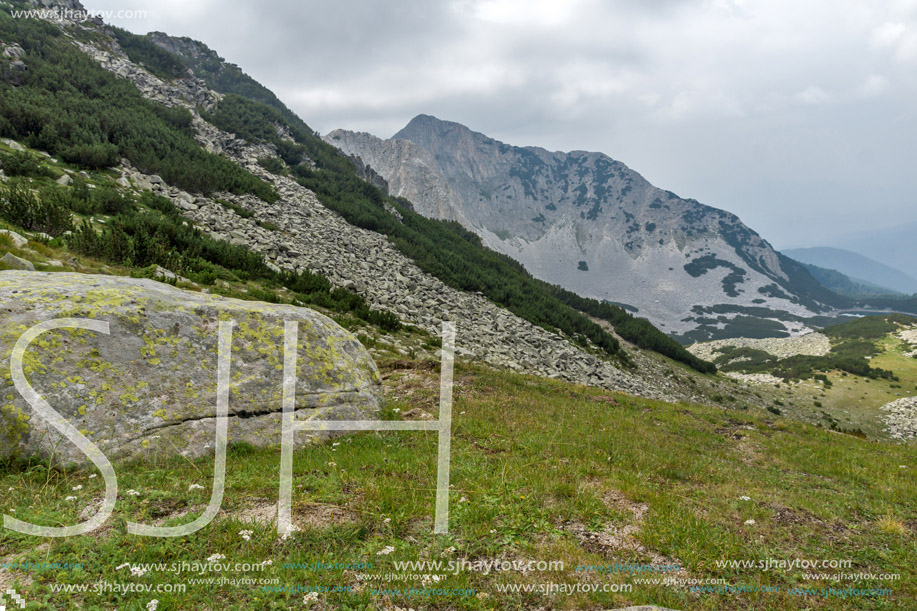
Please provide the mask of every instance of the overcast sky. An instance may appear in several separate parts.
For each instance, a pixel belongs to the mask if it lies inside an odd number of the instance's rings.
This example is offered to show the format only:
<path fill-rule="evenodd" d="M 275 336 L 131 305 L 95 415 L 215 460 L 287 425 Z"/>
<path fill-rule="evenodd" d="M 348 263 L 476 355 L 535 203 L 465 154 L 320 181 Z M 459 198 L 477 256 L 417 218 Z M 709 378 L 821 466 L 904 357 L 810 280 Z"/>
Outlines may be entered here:
<path fill-rule="evenodd" d="M 778 248 L 821 245 L 847 233 L 917 220 L 917 0 L 258 0 L 83 0 L 88 10 L 145 10 L 147 18 L 111 22 L 138 33 L 158 30 L 199 39 L 274 91 L 313 128 L 323 133 L 342 127 L 389 137 L 420 112 L 455 121 L 511 144 L 541 146 L 550 150 L 599 150 L 627 164 L 658 186 L 735 213 Z"/>

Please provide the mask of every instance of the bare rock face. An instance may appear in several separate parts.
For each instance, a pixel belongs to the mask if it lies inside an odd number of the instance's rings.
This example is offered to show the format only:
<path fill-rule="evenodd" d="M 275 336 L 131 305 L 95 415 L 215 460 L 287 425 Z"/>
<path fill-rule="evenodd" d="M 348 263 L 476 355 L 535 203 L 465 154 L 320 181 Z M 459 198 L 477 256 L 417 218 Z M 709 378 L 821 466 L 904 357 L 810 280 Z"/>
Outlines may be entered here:
<path fill-rule="evenodd" d="M 407 140 L 382 140 L 370 134 L 337 130 L 325 136 L 325 140 L 345 153 L 359 159 L 378 173 L 388 184 L 388 193 L 408 199 L 413 205 L 416 211 L 426 217 L 456 221 L 468 226 L 469 222 L 463 214 L 461 200 L 439 171 L 432 155 L 421 147 Z"/>
<path fill-rule="evenodd" d="M 513 147 L 457 124 L 421 114 L 389 140 L 341 130 L 331 132 L 324 139 L 348 154 L 361 157 L 390 183 L 392 194 L 406 197 L 426 216 L 457 221 L 480 236 L 484 244 L 521 262 L 532 275 L 588 297 L 628 304 L 669 333 L 701 332 L 692 337 L 700 339 L 729 325 L 736 316 L 780 318 L 785 324 L 767 323 L 777 333 L 803 332 L 802 319 L 829 308 L 831 297 L 803 268 L 780 254 L 736 216 L 653 186 L 634 170 L 604 154 L 579 151 L 564 153 L 533 147 Z"/>
<path fill-rule="evenodd" d="M 282 403 L 284 321 L 297 321 L 299 329 L 296 408 L 298 419 L 366 419 L 379 408 L 382 381 L 373 360 L 354 336 L 320 313 L 304 308 L 238 300 L 184 291 L 153 281 L 94 275 L 5 271 L 0 272 L 0 457 L 13 455 L 49 457 L 62 463 L 87 461 L 85 456 L 38 415 L 14 388 L 10 367 L 12 349 L 25 331 L 38 323 L 61 318 L 83 318 L 109 322 L 109 335 L 76 329 L 53 330 L 38 336 L 26 352 L 23 369 L 30 384 L 48 403 L 111 458 L 167 456 L 178 454 L 190 457 L 212 454 L 215 441 L 218 328 L 220 321 L 234 321 L 230 370 L 229 440 L 269 446 L 280 442 Z M 297 442 L 308 441 L 307 433 L 298 433 Z"/>

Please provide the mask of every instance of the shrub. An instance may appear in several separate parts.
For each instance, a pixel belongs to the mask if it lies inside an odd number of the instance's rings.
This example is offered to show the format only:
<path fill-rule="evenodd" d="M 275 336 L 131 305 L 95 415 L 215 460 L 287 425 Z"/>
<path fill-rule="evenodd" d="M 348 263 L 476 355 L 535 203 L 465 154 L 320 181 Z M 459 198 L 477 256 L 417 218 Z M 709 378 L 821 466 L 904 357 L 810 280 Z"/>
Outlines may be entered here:
<path fill-rule="evenodd" d="M 38 197 L 26 184 L 19 181 L 11 181 L 8 187 L 0 188 L 0 217 L 27 230 L 44 232 L 52 236 L 58 236 L 72 229 L 73 222 L 71 214 L 65 204 L 57 197 Z"/>
<path fill-rule="evenodd" d="M 126 211 L 129 207 L 131 203 L 130 199 L 123 194 L 120 190 L 110 185 L 104 185 L 94 190 L 92 194 L 93 203 L 95 208 L 103 213 L 110 215 L 116 215 Z"/>
<path fill-rule="evenodd" d="M 17 151 L 9 155 L 3 155 L 0 166 L 8 176 L 25 177 L 45 177 L 49 175 L 48 170 L 43 167 L 37 156 L 25 151 Z"/>
<path fill-rule="evenodd" d="M 286 168 L 284 164 L 278 157 L 263 157 L 258 160 L 258 164 L 267 171 L 276 174 L 282 174 Z"/>

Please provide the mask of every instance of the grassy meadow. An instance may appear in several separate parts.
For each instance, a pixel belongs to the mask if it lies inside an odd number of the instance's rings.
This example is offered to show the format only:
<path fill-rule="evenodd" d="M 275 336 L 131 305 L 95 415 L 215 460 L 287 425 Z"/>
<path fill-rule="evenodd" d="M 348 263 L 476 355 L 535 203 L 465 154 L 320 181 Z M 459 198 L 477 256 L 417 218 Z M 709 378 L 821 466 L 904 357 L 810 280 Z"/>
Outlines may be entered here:
<path fill-rule="evenodd" d="M 293 521 L 300 529 L 284 541 L 275 525 L 280 449 L 230 446 L 226 493 L 220 514 L 207 528 L 185 538 L 157 539 L 126 534 L 125 520 L 171 525 L 193 521 L 210 499 L 213 459 L 116 465 L 121 495 L 113 517 L 93 536 L 41 540 L 7 531 L 0 532 L 0 562 L 81 564 L 83 568 L 0 571 L 1 586 L 15 588 L 34 608 L 129 609 L 604 609 L 652 603 L 674 609 L 909 609 L 917 598 L 917 469 L 914 446 L 862 439 L 776 416 L 763 410 L 740 411 L 686 404 L 667 404 L 458 362 L 456 370 L 449 535 L 433 535 L 437 434 L 420 432 L 362 433 L 307 447 L 295 452 Z M 104 484 L 89 472 L 52 469 L 35 462 L 4 465 L 0 474 L 4 513 L 50 526 L 77 523 L 82 509 L 101 497 Z M 417 360 L 380 361 L 386 388 L 385 418 L 436 416 L 438 365 Z M 515 562 L 511 571 L 404 570 L 395 561 Z M 205 563 L 219 553 L 216 562 L 258 564 L 257 571 L 177 573 L 142 566 L 159 563 Z M 106 592 L 96 584 L 185 584 L 185 592 Z M 794 560 L 850 561 L 844 569 L 758 568 Z M 806 578 L 808 572 L 897 575 L 897 579 L 838 580 Z M 563 570 L 524 570 L 530 561 L 563 562 Z M 665 574 L 645 570 L 646 566 L 679 568 Z M 315 562 L 353 567 L 317 569 Z M 855 596 L 850 589 L 888 591 Z M 717 561 L 746 563 L 746 567 L 717 565 Z M 826 594 L 826 587 L 848 594 Z"/>

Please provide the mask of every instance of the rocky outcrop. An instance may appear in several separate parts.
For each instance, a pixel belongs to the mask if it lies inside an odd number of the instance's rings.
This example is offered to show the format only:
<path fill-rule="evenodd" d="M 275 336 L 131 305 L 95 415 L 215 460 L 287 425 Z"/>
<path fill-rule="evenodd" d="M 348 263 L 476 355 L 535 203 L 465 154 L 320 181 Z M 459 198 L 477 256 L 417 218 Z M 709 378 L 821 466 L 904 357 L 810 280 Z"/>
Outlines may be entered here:
<path fill-rule="evenodd" d="M 159 31 L 148 33 L 150 41 L 175 55 L 192 57 L 198 59 L 204 59 L 218 62 L 223 60 L 215 52 L 201 42 L 185 37 L 175 37 Z"/>
<path fill-rule="evenodd" d="M 27 4 L 35 7 L 46 8 L 57 8 L 66 9 L 74 11 L 85 12 L 85 8 L 79 0 L 27 0 Z"/>
<path fill-rule="evenodd" d="M 22 75 L 29 69 L 23 59 L 25 56 L 25 50 L 18 44 L 14 44 L 7 46 L 0 40 L 0 81 L 6 81 L 17 87 L 21 82 Z"/>
<path fill-rule="evenodd" d="M 577 151 L 569 153 L 551 152 L 537 147 L 513 147 L 454 123 L 421 114 L 388 141 L 367 134 L 336 130 L 325 139 L 346 153 L 359 156 L 390 182 L 392 194 L 409 198 L 423 215 L 457 221 L 478 234 L 488 247 L 517 259 L 535 276 L 585 296 L 636 306 L 641 314 L 671 334 L 703 329 L 713 333 L 738 314 L 760 316 L 737 308 L 780 311 L 787 331 L 797 333 L 803 328 L 798 319 L 811 316 L 824 305 L 812 296 L 826 293 L 799 265 L 780 256 L 768 243 L 731 214 L 657 188 L 622 163 L 599 153 Z M 713 318 L 694 310 L 695 306 L 712 307 L 730 306 Z"/>
<path fill-rule="evenodd" d="M 65 463 L 85 461 L 85 456 L 34 413 L 14 389 L 9 365 L 13 347 L 25 331 L 40 322 L 62 318 L 85 318 L 109 322 L 110 335 L 76 330 L 51 331 L 38 337 L 26 353 L 25 370 L 28 381 L 47 402 L 111 457 L 144 457 L 176 454 L 191 457 L 212 453 L 215 435 L 217 348 L 219 320 L 235 321 L 230 370 L 229 439 L 261 445 L 279 443 L 283 369 L 284 321 L 298 321 L 299 333 L 296 409 L 298 418 L 365 419 L 378 409 L 381 396 L 381 378 L 375 364 L 356 338 L 326 317 L 309 309 L 242 301 L 180 290 L 154 281 L 76 274 L 3 271 L 0 275 L 0 387 L 0 455 L 38 455 Z M 297 436 L 299 443 L 310 438 L 304 433 Z"/>
<path fill-rule="evenodd" d="M 883 416 L 883 420 L 886 426 L 886 431 L 890 438 L 905 441 L 917 439 L 917 397 L 906 397 L 885 405 L 881 409 L 886 412 Z"/>
<path fill-rule="evenodd" d="M 189 76 L 185 78 L 167 82 L 130 61 L 118 46 L 116 41 L 112 40 L 110 48 L 102 48 L 97 45 L 74 40 L 74 43 L 103 67 L 118 76 L 130 80 L 146 98 L 171 106 L 183 106 L 193 111 L 199 106 L 209 110 L 217 104 L 222 96 L 208 89 L 203 81 Z"/>
<path fill-rule="evenodd" d="M 196 139 L 205 150 L 217 154 L 225 154 L 252 164 L 261 158 L 278 154 L 274 146 L 266 144 L 254 145 L 216 128 L 201 117 L 199 107 L 209 111 L 223 98 L 220 94 L 208 89 L 204 81 L 191 76 L 167 82 L 130 61 L 126 55 L 118 48 L 116 41 L 112 40 L 110 48 L 102 48 L 94 44 L 85 43 L 75 40 L 74 43 L 103 67 L 120 77 L 131 81 L 146 98 L 163 104 L 170 107 L 180 106 L 189 110 L 192 115 L 192 124 Z"/>
<path fill-rule="evenodd" d="M 354 166 L 358 175 L 365 181 L 371 184 L 387 194 L 389 193 L 389 186 L 386 180 L 379 174 L 368 164 L 364 163 L 360 157 L 350 156 L 349 158 Z"/>
<path fill-rule="evenodd" d="M 0 262 L 7 266 L 10 269 L 34 271 L 34 266 L 31 262 L 16 256 L 10 253 L 6 253 L 0 260 Z"/>
<path fill-rule="evenodd" d="M 905 342 L 908 346 L 907 350 L 911 350 L 905 353 L 905 356 L 917 358 L 917 328 L 907 328 L 900 331 L 897 335 L 898 338 Z"/>
<path fill-rule="evenodd" d="M 360 159 L 377 172 L 388 182 L 388 193 L 411 201 L 415 210 L 426 217 L 457 221 L 468 227 L 470 223 L 462 213 L 461 200 L 439 171 L 432 155 L 424 149 L 407 140 L 382 140 L 370 134 L 336 130 L 323 137 L 326 141 L 347 154 Z"/>
<path fill-rule="evenodd" d="M 823 356 L 829 353 L 831 349 L 830 339 L 822 333 L 811 333 L 800 336 L 788 338 L 765 338 L 761 339 L 739 338 L 706 342 L 692 345 L 687 349 L 693 354 L 702 359 L 712 361 L 716 359 L 723 349 L 731 347 L 745 347 L 766 352 L 780 359 L 801 355 L 810 356 Z"/>

